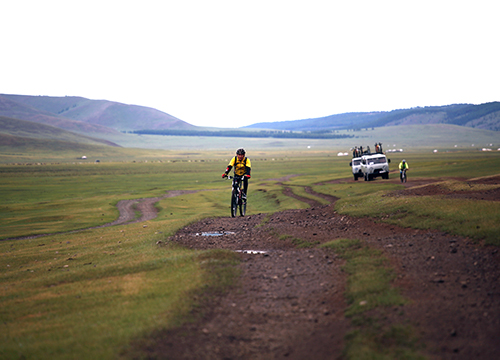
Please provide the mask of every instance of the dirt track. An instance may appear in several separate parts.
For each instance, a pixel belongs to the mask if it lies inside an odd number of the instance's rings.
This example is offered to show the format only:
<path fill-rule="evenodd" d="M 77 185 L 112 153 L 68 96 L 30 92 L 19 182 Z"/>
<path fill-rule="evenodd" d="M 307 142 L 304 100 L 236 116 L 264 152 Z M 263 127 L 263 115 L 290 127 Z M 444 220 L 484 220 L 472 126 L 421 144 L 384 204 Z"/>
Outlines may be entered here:
<path fill-rule="evenodd" d="M 300 249 L 278 235 L 288 235 L 313 243 L 323 243 L 338 238 L 358 238 L 379 249 L 388 257 L 397 273 L 396 284 L 410 303 L 390 310 L 383 315 L 387 324 L 410 324 L 415 327 L 422 342 L 426 346 L 422 353 L 433 359 L 499 359 L 500 343 L 497 338 L 500 333 L 500 267 L 497 248 L 477 245 L 466 239 L 431 230 L 412 230 L 337 214 L 333 209 L 335 198 L 317 193 L 333 204 L 323 206 L 309 199 L 297 197 L 288 187 L 283 192 L 311 204 L 309 209 L 284 211 L 267 217 L 263 214 L 238 218 L 210 218 L 184 228 L 169 240 L 187 247 L 201 249 L 220 248 L 240 251 L 242 272 L 241 287 L 203 307 L 200 321 L 172 331 L 156 334 L 147 347 L 137 348 L 149 359 L 332 359 L 341 358 L 345 335 L 354 326 L 343 316 L 346 305 L 343 295 L 346 277 L 341 268 L 343 262 L 334 253 L 318 249 Z M 443 195 L 458 197 L 472 196 L 479 199 L 499 201 L 499 191 L 452 194 Z M 424 185 L 430 181 L 408 182 L 403 192 L 417 196 L 423 191 L 432 192 L 438 187 L 411 188 L 415 185 Z M 206 232 L 227 232 L 225 236 L 200 236 Z M 498 185 L 500 177 L 489 179 Z"/>

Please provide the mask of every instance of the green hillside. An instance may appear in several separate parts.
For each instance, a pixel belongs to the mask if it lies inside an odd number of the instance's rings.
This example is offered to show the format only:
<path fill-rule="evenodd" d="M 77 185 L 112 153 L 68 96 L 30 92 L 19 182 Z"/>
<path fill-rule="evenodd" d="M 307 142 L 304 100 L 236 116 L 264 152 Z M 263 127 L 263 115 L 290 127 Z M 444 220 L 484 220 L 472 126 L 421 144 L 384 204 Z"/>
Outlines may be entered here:
<path fill-rule="evenodd" d="M 12 143 L 26 143 L 27 139 L 33 139 L 54 140 L 72 143 L 76 143 L 96 145 L 120 146 L 110 141 L 94 138 L 79 134 L 53 126 L 45 124 L 0 116 L 0 134 L 5 135 L 4 139 L 10 138 Z M 17 138 L 24 139 L 19 142 L 12 139 Z M 5 144 L 2 140 L 2 144 Z"/>
<path fill-rule="evenodd" d="M 123 148 L 92 144 L 88 143 L 82 143 L 59 140 L 50 140 L 31 138 L 16 136 L 0 133 L 0 164 L 19 163 L 27 164 L 40 163 L 63 163 L 74 162 L 77 160 L 88 162 L 94 162 L 99 159 L 106 161 L 110 158 L 117 159 L 126 159 L 126 154 Z M 81 160 L 83 156 L 87 156 L 85 160 Z"/>
<path fill-rule="evenodd" d="M 492 102 L 478 105 L 463 104 L 395 110 L 388 112 L 348 113 L 316 118 L 290 121 L 258 123 L 249 126 L 246 128 L 259 129 L 267 129 L 301 131 L 336 130 L 348 129 L 355 130 L 366 128 L 389 126 L 428 124 L 448 124 L 488 130 L 500 131 L 500 102 Z"/>
<path fill-rule="evenodd" d="M 370 126 L 389 126 L 415 124 L 442 123 L 470 127 L 498 131 L 500 130 L 500 102 L 493 102 L 478 105 L 462 104 L 437 107 L 428 107 L 393 111 L 385 115 L 379 119 L 368 124 Z"/>
<path fill-rule="evenodd" d="M 155 109 L 140 106 L 123 104 L 105 100 L 92 100 L 80 97 L 59 97 L 16 95 L 0 94 L 0 115 L 32 121 L 38 121 L 33 118 L 42 116 L 77 121 L 88 126 L 98 126 L 113 129 L 117 131 L 128 131 L 146 129 L 193 129 L 197 128 L 173 116 Z M 16 111 L 12 112 L 13 107 L 17 107 Z M 7 100 L 15 104 L 7 104 Z"/>
<path fill-rule="evenodd" d="M 94 134 L 105 135 L 118 134 L 117 130 L 96 124 L 92 124 L 67 118 L 50 112 L 43 109 L 39 109 L 26 104 L 14 101 L 10 99 L 6 96 L 0 95 L 0 116 L 17 119 L 49 125 L 71 131 L 87 134 Z"/>
<path fill-rule="evenodd" d="M 412 149 L 423 148 L 444 150 L 457 149 L 478 149 L 486 147 L 491 147 L 496 150 L 500 145 L 500 139 L 496 131 L 487 130 L 447 124 L 425 124 L 421 125 L 388 126 L 371 129 L 371 128 L 353 132 L 357 135 L 356 145 L 360 145 L 373 147 L 375 142 L 383 142 L 385 151 L 394 148 L 398 149 L 402 148 L 406 151 L 411 151 Z"/>
<path fill-rule="evenodd" d="M 59 140 L 49 140 L 16 136 L 0 133 L 0 153 L 14 151 L 21 153 L 41 154 L 45 152 L 76 152 L 80 153 L 83 151 L 95 150 L 97 146 L 105 146 L 87 143 L 81 143 Z"/>

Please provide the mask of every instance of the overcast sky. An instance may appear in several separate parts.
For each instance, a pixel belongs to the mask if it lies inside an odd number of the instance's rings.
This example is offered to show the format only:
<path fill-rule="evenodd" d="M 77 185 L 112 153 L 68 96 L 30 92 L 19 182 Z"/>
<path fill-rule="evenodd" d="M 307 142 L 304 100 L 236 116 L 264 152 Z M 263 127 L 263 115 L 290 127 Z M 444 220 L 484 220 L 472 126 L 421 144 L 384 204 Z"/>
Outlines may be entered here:
<path fill-rule="evenodd" d="M 348 112 L 387 111 L 403 108 L 460 103 L 477 104 L 500 100 L 499 7 L 496 0 L 351 1 L 281 0 L 223 1 L 213 0 L 143 1 L 85 0 L 18 0 L 0 2 L 0 31 L 2 35 L 0 58 L 0 93 L 29 95 L 76 96 L 152 107 L 199 126 L 238 127 L 259 122 L 305 119 Z"/>

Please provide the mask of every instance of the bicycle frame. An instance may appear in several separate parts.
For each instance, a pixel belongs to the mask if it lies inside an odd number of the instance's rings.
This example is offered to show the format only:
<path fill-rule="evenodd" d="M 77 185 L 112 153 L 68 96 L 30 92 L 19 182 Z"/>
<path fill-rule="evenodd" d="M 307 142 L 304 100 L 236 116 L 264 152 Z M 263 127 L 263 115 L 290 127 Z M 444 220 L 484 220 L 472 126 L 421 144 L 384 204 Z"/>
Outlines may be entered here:
<path fill-rule="evenodd" d="M 406 182 L 406 175 L 407 177 L 406 173 L 407 169 L 403 169 L 401 170 L 400 171 L 400 176 L 401 182 Z"/>
<path fill-rule="evenodd" d="M 244 216 L 246 211 L 246 202 L 242 198 L 242 190 L 243 176 L 228 176 L 227 178 L 232 180 L 231 208 L 231 216 L 234 217 L 236 216 L 237 210 L 239 207 L 240 216 Z"/>

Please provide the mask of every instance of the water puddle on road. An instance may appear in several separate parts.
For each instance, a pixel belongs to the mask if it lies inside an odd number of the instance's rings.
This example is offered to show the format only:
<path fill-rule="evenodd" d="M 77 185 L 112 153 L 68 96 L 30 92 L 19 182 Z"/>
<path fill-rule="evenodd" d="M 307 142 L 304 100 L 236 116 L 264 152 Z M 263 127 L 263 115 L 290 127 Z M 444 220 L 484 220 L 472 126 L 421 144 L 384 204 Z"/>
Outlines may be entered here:
<path fill-rule="evenodd" d="M 233 232 L 228 232 L 222 231 L 220 232 L 208 232 L 196 233 L 196 236 L 220 236 L 236 234 Z"/>
<path fill-rule="evenodd" d="M 218 231 L 220 232 L 205 232 L 197 233 L 194 235 L 199 236 L 210 236 L 208 237 L 217 236 L 231 235 L 236 233 L 234 232 Z M 260 254 L 267 256 L 269 256 L 268 251 L 256 250 L 235 250 L 235 252 L 236 252 L 255 255 Z"/>
<path fill-rule="evenodd" d="M 235 252 L 237 252 L 249 254 L 262 254 L 267 255 L 268 253 L 267 251 L 255 250 L 235 250 Z"/>

